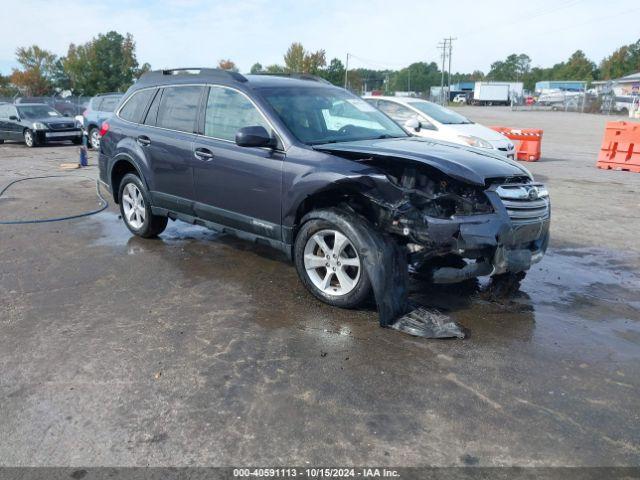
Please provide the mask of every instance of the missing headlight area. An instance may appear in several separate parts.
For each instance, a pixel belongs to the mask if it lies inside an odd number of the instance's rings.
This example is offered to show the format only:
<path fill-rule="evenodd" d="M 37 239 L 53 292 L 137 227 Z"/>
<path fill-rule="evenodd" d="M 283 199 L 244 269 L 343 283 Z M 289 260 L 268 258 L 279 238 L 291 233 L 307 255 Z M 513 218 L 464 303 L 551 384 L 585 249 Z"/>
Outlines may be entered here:
<path fill-rule="evenodd" d="M 372 156 L 357 159 L 350 155 L 350 159 L 370 165 L 377 173 L 349 180 L 359 185 L 359 195 L 344 198 L 353 214 L 367 218 L 381 235 L 377 242 L 377 252 L 365 259 L 365 266 L 372 284 L 381 326 L 428 338 L 464 337 L 464 329 L 450 320 L 444 321 L 441 313 L 408 305 L 408 271 L 429 282 L 445 284 L 456 283 L 491 274 L 497 282 L 515 274 L 521 279 L 532 264 L 540 260 L 548 245 L 549 215 L 548 194 L 542 185 L 533 183 L 529 177 L 490 178 L 483 184 L 456 179 L 435 168 L 401 158 Z"/>

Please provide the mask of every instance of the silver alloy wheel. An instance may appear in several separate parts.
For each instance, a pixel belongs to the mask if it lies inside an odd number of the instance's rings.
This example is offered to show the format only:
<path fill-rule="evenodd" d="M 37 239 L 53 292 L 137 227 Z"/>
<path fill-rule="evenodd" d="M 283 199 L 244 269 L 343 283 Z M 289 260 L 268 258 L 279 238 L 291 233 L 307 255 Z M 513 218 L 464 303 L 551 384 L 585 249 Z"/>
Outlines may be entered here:
<path fill-rule="evenodd" d="M 34 143 L 34 139 L 33 134 L 30 130 L 26 130 L 24 133 L 24 137 L 25 143 L 28 147 L 32 147 Z"/>
<path fill-rule="evenodd" d="M 344 296 L 353 290 L 357 284 L 361 274 L 362 265 L 358 253 L 347 237 L 337 230 L 325 229 L 316 233 L 308 239 L 304 251 L 304 264 L 308 277 L 317 288 L 326 294 L 334 296 Z"/>
<path fill-rule="evenodd" d="M 122 200 L 125 217 L 125 221 L 136 230 L 141 228 L 145 222 L 146 214 L 144 200 L 142 194 L 138 188 L 134 183 L 128 183 L 123 190 Z"/>
<path fill-rule="evenodd" d="M 90 139 L 91 147 L 94 149 L 99 149 L 100 145 L 100 135 L 98 129 L 95 128 L 91 130 L 90 135 Z"/>

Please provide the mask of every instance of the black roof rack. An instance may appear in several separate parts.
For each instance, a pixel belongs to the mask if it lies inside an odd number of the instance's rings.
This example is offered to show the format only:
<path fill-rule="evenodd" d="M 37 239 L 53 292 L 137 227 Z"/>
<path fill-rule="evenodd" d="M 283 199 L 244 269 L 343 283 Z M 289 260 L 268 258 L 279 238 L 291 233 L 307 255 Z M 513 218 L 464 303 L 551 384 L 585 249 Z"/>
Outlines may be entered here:
<path fill-rule="evenodd" d="M 193 68 L 186 68 L 166 69 L 147 72 L 139 78 L 138 83 L 147 83 L 154 80 L 165 79 L 170 76 L 177 75 L 186 75 L 229 80 L 230 79 L 243 83 L 247 81 L 246 77 L 236 72 L 214 68 L 204 68 L 197 67 Z"/>
<path fill-rule="evenodd" d="M 334 85 L 332 83 L 325 79 L 315 75 L 303 73 L 285 73 L 287 72 L 279 73 L 268 73 L 260 73 L 256 75 L 276 76 L 293 78 L 301 80 L 313 81 L 323 83 L 330 85 Z"/>

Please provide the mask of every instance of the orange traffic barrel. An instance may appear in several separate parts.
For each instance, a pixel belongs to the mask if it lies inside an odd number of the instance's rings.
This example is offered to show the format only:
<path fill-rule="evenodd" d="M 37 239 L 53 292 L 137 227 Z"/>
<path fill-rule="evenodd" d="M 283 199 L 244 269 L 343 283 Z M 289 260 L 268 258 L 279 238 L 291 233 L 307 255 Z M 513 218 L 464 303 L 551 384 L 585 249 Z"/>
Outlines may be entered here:
<path fill-rule="evenodd" d="M 524 161 L 538 161 L 541 156 L 541 145 L 543 133 L 543 130 L 539 129 L 515 129 L 507 127 L 491 126 L 490 128 L 502 134 L 516 143 L 516 159 Z"/>

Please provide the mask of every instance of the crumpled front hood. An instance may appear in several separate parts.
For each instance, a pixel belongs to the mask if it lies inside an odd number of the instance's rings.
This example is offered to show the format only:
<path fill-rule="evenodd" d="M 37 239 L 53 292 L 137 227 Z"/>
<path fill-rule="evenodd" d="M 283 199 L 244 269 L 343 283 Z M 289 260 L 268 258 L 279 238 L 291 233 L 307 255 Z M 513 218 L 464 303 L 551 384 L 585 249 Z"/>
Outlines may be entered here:
<path fill-rule="evenodd" d="M 495 177 L 508 177 L 525 175 L 531 177 L 530 173 L 521 165 L 502 156 L 491 152 L 464 146 L 416 137 L 370 140 L 316 145 L 313 149 L 336 154 L 343 153 L 402 158 L 429 165 L 454 178 L 463 181 L 483 185 L 487 179 Z"/>

